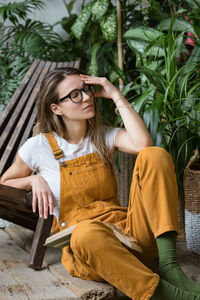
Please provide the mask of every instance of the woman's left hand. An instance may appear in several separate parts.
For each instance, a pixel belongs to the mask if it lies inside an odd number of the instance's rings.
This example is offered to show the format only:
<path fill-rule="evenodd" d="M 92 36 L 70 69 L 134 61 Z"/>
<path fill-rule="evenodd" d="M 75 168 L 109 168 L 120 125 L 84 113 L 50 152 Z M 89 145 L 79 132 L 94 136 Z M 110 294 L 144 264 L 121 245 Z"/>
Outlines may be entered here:
<path fill-rule="evenodd" d="M 119 98 L 120 96 L 122 97 L 121 93 L 120 92 L 107 78 L 103 77 L 97 77 L 80 74 L 80 78 L 87 84 L 95 85 L 99 85 L 103 88 L 99 91 L 94 93 L 94 97 L 101 97 L 115 99 Z"/>

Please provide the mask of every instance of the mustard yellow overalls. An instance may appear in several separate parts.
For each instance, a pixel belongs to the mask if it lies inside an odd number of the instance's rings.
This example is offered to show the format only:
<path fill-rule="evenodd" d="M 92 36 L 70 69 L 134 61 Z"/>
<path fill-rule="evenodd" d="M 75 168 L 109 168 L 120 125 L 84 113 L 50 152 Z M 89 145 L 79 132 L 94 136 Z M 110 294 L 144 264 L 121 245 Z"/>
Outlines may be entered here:
<path fill-rule="evenodd" d="M 178 231 L 177 210 L 177 186 L 173 163 L 171 157 L 164 149 L 157 147 L 147 147 L 138 154 L 134 168 L 130 192 L 128 209 L 120 206 L 117 197 L 117 185 L 114 172 L 104 165 L 96 152 L 64 162 L 60 162 L 60 213 L 58 223 L 54 217 L 52 229 L 54 233 L 64 229 L 61 224 L 65 221 L 66 227 L 79 223 L 74 230 L 70 242 L 70 247 L 64 247 L 62 254 L 62 263 L 71 275 L 89 280 L 106 281 L 113 285 L 134 300 L 147 300 L 151 298 L 159 281 L 159 276 L 145 266 L 157 255 L 156 237 L 167 231 Z M 120 226 L 136 238 L 143 250 L 142 254 L 129 252 L 120 242 L 113 233 L 103 222 L 113 223 Z M 52 133 L 45 134 L 56 159 L 64 156 Z"/>

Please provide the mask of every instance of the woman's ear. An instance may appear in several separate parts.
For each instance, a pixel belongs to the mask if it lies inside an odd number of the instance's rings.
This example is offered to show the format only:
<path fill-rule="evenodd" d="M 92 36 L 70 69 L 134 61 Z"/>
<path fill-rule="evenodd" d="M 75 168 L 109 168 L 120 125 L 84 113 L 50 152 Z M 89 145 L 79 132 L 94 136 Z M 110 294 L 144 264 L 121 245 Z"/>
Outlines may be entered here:
<path fill-rule="evenodd" d="M 61 109 L 57 104 L 53 103 L 50 105 L 50 109 L 53 110 L 51 111 L 57 115 L 62 115 L 62 113 Z"/>

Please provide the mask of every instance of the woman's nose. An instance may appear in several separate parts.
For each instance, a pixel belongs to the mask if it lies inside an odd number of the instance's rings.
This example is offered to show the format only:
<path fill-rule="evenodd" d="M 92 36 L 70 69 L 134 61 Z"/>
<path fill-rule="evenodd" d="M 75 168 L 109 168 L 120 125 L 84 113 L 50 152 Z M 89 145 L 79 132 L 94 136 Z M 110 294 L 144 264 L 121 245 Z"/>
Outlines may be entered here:
<path fill-rule="evenodd" d="M 85 101 L 91 98 L 90 97 L 85 91 L 84 91 L 82 91 L 82 96 L 83 100 L 81 101 Z"/>

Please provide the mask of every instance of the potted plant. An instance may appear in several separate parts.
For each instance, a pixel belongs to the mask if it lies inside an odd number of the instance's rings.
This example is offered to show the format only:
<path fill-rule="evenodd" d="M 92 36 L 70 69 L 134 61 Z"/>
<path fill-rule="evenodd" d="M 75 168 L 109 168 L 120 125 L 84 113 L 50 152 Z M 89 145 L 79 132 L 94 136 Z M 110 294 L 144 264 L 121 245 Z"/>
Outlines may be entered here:
<path fill-rule="evenodd" d="M 134 91 L 134 95 L 130 100 L 137 111 L 143 118 L 152 136 L 155 145 L 164 147 L 170 152 L 175 164 L 180 196 L 183 194 L 183 176 L 186 165 L 192 154 L 194 149 L 198 148 L 200 144 L 200 104 L 199 100 L 200 92 L 200 85 L 199 62 L 200 53 L 199 42 L 195 43 L 192 51 L 187 49 L 185 32 L 189 30 L 195 34 L 191 24 L 183 19 L 172 18 L 170 24 L 169 21 L 166 33 L 166 23 L 162 22 L 156 30 L 149 27 L 136 27 L 126 32 L 124 36 L 137 59 L 137 68 L 139 72 L 139 76 L 130 84 L 126 87 L 128 92 L 130 89 Z M 184 232 L 184 200 L 182 196 L 180 202 L 180 215 L 183 230 Z M 178 31 L 178 25 L 182 26 Z"/>

